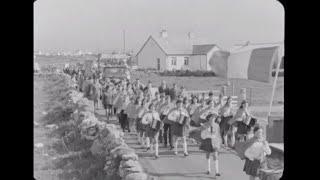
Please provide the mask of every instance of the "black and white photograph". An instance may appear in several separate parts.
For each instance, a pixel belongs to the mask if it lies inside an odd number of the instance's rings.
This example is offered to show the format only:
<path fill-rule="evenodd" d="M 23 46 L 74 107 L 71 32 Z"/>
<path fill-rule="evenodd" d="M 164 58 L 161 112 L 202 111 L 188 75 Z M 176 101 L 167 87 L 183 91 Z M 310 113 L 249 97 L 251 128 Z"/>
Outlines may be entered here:
<path fill-rule="evenodd" d="M 36 0 L 33 4 L 34 38 L 33 69 L 33 115 L 33 177 L 38 180 L 280 180 L 284 171 L 284 103 L 285 11 L 283 6 L 278 0 Z"/>

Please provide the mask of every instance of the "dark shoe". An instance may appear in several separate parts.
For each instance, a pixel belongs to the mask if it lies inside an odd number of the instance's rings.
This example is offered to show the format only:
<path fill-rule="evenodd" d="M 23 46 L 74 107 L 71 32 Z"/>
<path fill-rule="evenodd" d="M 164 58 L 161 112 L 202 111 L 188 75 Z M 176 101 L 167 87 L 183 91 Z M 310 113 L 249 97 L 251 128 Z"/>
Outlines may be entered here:
<path fill-rule="evenodd" d="M 205 173 L 209 175 L 210 173 L 210 171 L 208 171 Z"/>
<path fill-rule="evenodd" d="M 184 156 L 188 156 L 189 154 L 188 153 L 184 153 Z"/>
<path fill-rule="evenodd" d="M 158 159 L 160 157 L 156 155 L 155 154 L 155 159 Z"/>
<path fill-rule="evenodd" d="M 217 176 L 221 176 L 221 174 L 219 173 L 214 174 Z"/>
<path fill-rule="evenodd" d="M 149 151 L 150 149 L 150 147 L 146 148 L 146 151 Z"/>

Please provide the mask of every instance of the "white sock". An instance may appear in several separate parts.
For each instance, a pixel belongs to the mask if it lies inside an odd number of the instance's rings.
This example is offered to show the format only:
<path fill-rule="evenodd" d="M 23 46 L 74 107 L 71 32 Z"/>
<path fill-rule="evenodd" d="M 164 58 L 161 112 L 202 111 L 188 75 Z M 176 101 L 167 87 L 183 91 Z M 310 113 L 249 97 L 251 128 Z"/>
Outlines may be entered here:
<path fill-rule="evenodd" d="M 187 149 L 187 141 L 185 137 L 183 140 L 184 141 L 183 144 L 184 149 L 184 153 L 188 154 Z"/>
<path fill-rule="evenodd" d="M 208 171 L 211 172 L 211 159 L 209 157 L 207 160 L 208 167 Z"/>
<path fill-rule="evenodd" d="M 218 160 L 214 160 L 215 168 L 215 173 L 219 173 L 219 165 Z"/>
<path fill-rule="evenodd" d="M 176 140 L 175 143 L 175 148 L 174 146 L 175 150 L 175 153 L 179 152 L 178 151 L 178 140 Z"/>
<path fill-rule="evenodd" d="M 155 145 L 155 155 L 158 156 L 159 155 L 158 152 L 159 154 L 158 150 L 159 146 L 157 142 Z"/>
<path fill-rule="evenodd" d="M 137 135 L 138 141 L 140 143 L 141 143 L 141 139 L 140 134 Z"/>
<path fill-rule="evenodd" d="M 148 136 L 146 139 L 146 144 L 147 148 L 150 147 L 150 140 Z"/>

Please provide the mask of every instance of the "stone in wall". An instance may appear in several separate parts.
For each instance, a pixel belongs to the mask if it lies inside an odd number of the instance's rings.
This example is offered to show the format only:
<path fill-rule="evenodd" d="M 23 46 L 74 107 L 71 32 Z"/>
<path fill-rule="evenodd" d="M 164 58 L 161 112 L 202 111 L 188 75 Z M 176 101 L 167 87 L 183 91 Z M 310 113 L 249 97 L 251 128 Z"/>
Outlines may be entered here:
<path fill-rule="evenodd" d="M 135 153 L 128 153 L 130 154 L 125 154 L 122 156 L 122 160 L 127 160 L 125 161 L 130 160 L 138 161 L 138 155 Z"/>
<path fill-rule="evenodd" d="M 122 179 L 127 180 L 147 180 L 147 176 L 148 178 L 147 174 L 143 173 L 132 173 L 130 174 L 129 174 Z"/>

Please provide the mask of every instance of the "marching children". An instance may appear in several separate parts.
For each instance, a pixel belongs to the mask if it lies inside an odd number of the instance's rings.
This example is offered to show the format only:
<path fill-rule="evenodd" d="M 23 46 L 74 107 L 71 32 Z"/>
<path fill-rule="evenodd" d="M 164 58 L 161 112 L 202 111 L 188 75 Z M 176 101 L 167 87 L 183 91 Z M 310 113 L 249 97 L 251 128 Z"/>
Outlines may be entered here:
<path fill-rule="evenodd" d="M 155 147 L 155 158 L 158 158 L 159 156 L 158 147 L 159 149 L 158 138 L 159 132 L 161 125 L 161 121 L 158 113 L 155 108 L 155 106 L 152 102 L 149 106 L 149 110 L 142 118 L 142 124 L 147 124 L 146 133 L 147 152 L 149 149 L 153 150 L 153 144 Z"/>
<path fill-rule="evenodd" d="M 200 117 L 204 111 L 205 111 L 207 107 L 206 102 L 204 99 L 201 99 L 200 102 L 200 106 L 197 107 L 194 112 L 191 118 L 191 125 L 197 127 L 201 126 L 200 125 L 200 123 L 204 122 L 205 120 L 200 118 Z"/>
<path fill-rule="evenodd" d="M 143 146 L 145 146 L 145 137 L 146 125 L 142 123 L 142 118 L 147 111 L 149 110 L 148 107 L 148 103 L 146 99 L 143 99 L 141 106 L 138 108 L 137 123 L 137 128 L 136 128 L 138 132 L 138 142 Z"/>
<path fill-rule="evenodd" d="M 231 125 L 231 134 L 232 132 L 231 141 L 231 146 L 234 147 L 235 142 L 236 138 L 235 136 L 237 131 L 242 132 L 247 132 L 247 128 L 246 124 L 248 120 L 250 118 L 250 114 L 247 108 L 248 106 L 248 105 L 247 101 L 243 100 L 241 103 L 239 108 L 236 113 L 232 119 L 228 121 L 228 124 Z M 242 123 L 245 121 L 246 123 Z"/>
<path fill-rule="evenodd" d="M 164 147 L 166 148 L 168 144 L 168 140 L 169 138 L 169 143 L 171 151 L 173 149 L 172 138 L 172 126 L 174 122 L 169 120 L 168 119 L 167 117 L 168 113 L 176 106 L 171 102 L 171 98 L 170 95 L 167 95 L 166 98 L 166 103 L 161 106 L 160 109 L 160 118 L 163 123 L 164 123 L 163 128 L 163 133 Z"/>
<path fill-rule="evenodd" d="M 224 106 L 223 106 L 219 109 L 220 123 L 219 123 L 221 135 L 223 138 L 223 142 L 226 148 L 228 147 L 228 133 L 231 127 L 228 122 L 233 118 L 233 116 L 231 110 L 231 99 L 230 95 L 227 99 L 227 101 Z"/>
<path fill-rule="evenodd" d="M 267 141 L 264 139 L 263 134 L 263 130 L 261 126 L 256 126 L 254 129 L 254 137 L 249 140 L 245 142 L 244 152 L 245 162 L 243 171 L 248 175 L 249 175 L 249 180 L 253 180 L 258 179 L 259 171 L 260 168 L 264 166 L 266 155 L 271 155 L 271 150 Z"/>
<path fill-rule="evenodd" d="M 207 174 L 210 174 L 211 170 L 211 162 L 210 158 L 211 152 L 213 155 L 213 159 L 215 167 L 215 176 L 220 176 L 219 170 L 218 155 L 218 151 L 220 147 L 221 143 L 221 138 L 219 130 L 219 125 L 214 120 L 218 117 L 217 113 L 213 113 L 211 114 L 210 114 L 206 117 L 208 121 L 209 122 L 203 123 L 205 124 L 200 127 L 201 133 L 201 141 L 200 150 L 206 151 L 205 152 L 208 166 Z"/>
<path fill-rule="evenodd" d="M 177 155 L 178 153 L 178 143 L 181 138 L 183 140 L 184 156 L 188 156 L 187 145 L 187 137 L 190 121 L 189 115 L 186 109 L 184 108 L 181 100 L 177 100 L 176 104 L 176 108 L 173 109 L 168 115 L 168 119 L 174 122 L 172 126 L 172 133 L 175 145 L 174 147 L 175 149 L 174 154 Z"/>

